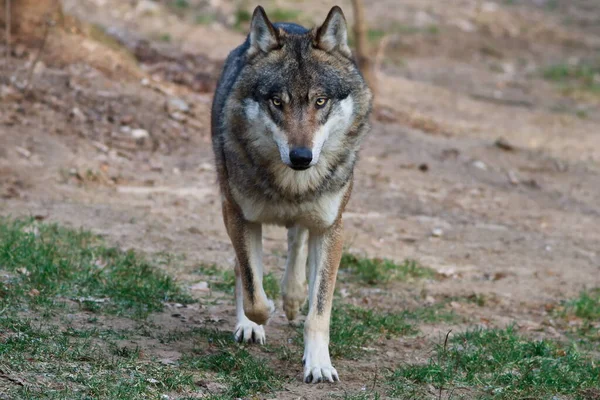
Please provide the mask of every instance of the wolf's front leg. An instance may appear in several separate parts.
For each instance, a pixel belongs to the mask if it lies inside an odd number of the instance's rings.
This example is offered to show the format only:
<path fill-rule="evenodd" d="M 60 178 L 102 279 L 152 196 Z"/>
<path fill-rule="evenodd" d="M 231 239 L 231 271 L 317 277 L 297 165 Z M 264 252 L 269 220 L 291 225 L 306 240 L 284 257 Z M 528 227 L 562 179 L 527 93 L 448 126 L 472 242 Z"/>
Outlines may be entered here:
<path fill-rule="evenodd" d="M 342 251 L 342 223 L 339 219 L 330 229 L 323 233 L 310 232 L 309 239 L 309 248 L 308 263 L 310 268 L 309 285 L 309 312 L 305 322 L 304 335 L 305 346 L 303 359 L 304 365 L 304 381 L 309 384 L 324 381 L 334 382 L 339 380 L 338 374 L 331 362 L 329 352 L 329 330 L 334 288 Z"/>
<path fill-rule="evenodd" d="M 227 201 L 223 202 L 223 214 L 228 233 L 234 247 L 237 259 L 236 274 L 236 303 L 238 311 L 238 325 L 243 324 L 248 320 L 258 325 L 263 325 L 268 321 L 274 310 L 274 303 L 268 299 L 264 291 L 262 282 L 263 278 L 262 251 L 262 225 L 245 220 L 239 209 Z"/>
<path fill-rule="evenodd" d="M 244 292 L 240 269 L 238 263 L 236 263 L 235 270 L 236 279 L 235 286 L 236 315 L 237 319 L 236 326 L 234 332 L 234 337 L 237 342 L 255 343 L 264 344 L 266 343 L 266 337 L 264 327 L 250 320 L 246 315 L 244 311 Z"/>

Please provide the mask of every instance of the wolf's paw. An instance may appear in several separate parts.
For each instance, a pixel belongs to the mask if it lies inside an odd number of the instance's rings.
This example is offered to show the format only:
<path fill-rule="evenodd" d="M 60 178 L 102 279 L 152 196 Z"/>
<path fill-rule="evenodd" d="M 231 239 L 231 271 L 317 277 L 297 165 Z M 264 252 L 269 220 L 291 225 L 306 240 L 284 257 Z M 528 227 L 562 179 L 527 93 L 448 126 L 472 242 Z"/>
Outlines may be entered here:
<path fill-rule="evenodd" d="M 283 300 L 283 308 L 287 318 L 289 321 L 293 321 L 297 316 L 301 308 L 304 304 L 306 300 L 307 296 L 307 291 L 306 286 L 302 286 L 298 286 L 287 290 L 282 294 Z"/>
<path fill-rule="evenodd" d="M 337 372 L 330 362 L 326 363 L 311 363 L 305 361 L 304 372 L 304 382 L 307 383 L 331 382 L 335 382 L 339 381 L 339 377 Z"/>
<path fill-rule="evenodd" d="M 246 303 L 244 303 L 244 313 L 248 319 L 259 325 L 265 325 L 268 321 L 274 312 L 275 308 L 273 301 L 265 297 L 265 298 L 262 302 L 258 302 L 253 305 L 246 306 Z"/>
<path fill-rule="evenodd" d="M 304 383 L 317 383 L 325 381 L 332 382 L 339 381 L 338 373 L 331 363 L 328 348 L 324 341 L 318 341 L 309 343 L 305 349 L 305 356 L 303 357 L 304 371 Z"/>
<path fill-rule="evenodd" d="M 266 337 L 264 327 L 253 322 L 246 318 L 246 319 L 238 322 L 235 329 L 234 333 L 234 337 L 237 342 L 242 343 L 253 343 L 266 344 Z"/>

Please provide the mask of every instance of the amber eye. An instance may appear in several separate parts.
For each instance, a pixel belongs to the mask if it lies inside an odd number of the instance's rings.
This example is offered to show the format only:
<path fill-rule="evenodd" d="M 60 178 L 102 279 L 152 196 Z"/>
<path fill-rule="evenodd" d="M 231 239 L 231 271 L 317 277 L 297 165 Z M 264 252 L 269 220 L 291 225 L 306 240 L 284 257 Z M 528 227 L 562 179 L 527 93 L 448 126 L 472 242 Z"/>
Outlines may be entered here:
<path fill-rule="evenodd" d="M 328 99 L 323 97 L 319 98 L 318 98 L 315 103 L 317 108 L 321 108 L 325 106 L 327 103 Z"/>
<path fill-rule="evenodd" d="M 282 106 L 282 102 L 281 99 L 277 98 L 272 98 L 271 100 L 273 105 L 276 107 L 280 107 Z"/>

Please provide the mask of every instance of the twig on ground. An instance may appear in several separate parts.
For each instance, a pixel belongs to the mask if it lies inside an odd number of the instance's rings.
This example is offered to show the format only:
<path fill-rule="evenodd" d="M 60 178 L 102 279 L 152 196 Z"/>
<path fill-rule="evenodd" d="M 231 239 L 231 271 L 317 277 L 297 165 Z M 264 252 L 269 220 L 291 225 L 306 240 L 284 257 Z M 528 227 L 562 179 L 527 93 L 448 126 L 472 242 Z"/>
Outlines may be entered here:
<path fill-rule="evenodd" d="M 452 329 L 450 329 L 447 333 L 445 337 L 444 344 L 444 357 L 445 357 L 447 349 L 447 347 L 449 336 L 452 331 Z M 438 396 L 438 400 L 440 400 L 442 399 L 442 395 L 444 388 L 443 384 L 440 384 L 440 386 Z"/>

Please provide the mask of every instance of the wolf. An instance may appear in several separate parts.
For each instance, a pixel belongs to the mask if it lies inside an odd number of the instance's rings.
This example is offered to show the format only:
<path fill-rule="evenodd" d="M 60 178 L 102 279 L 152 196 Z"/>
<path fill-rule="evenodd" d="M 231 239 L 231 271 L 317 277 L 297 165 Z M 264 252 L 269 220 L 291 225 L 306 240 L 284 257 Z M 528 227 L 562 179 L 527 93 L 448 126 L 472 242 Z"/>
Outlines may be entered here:
<path fill-rule="evenodd" d="M 373 95 L 358 67 L 348 44 L 346 19 L 340 7 L 334 6 L 320 26 L 309 29 L 293 23 L 272 23 L 260 4 L 254 10 L 246 40 L 228 55 L 218 80 L 211 111 L 212 142 L 222 203 L 223 220 L 236 255 L 235 275 L 236 279 L 235 292 L 237 320 L 233 337 L 239 342 L 265 343 L 265 326 L 274 311 L 274 302 L 267 297 L 263 288 L 262 225 L 271 224 L 287 227 L 288 254 L 282 286 L 283 309 L 290 322 L 295 319 L 308 298 L 308 312 L 304 325 L 304 382 L 310 383 L 339 381 L 339 376 L 331 361 L 329 351 L 329 329 L 335 283 L 342 252 L 342 213 L 351 196 L 354 169 L 362 141 L 368 132 Z M 306 285 L 308 264 L 308 291 Z"/>

